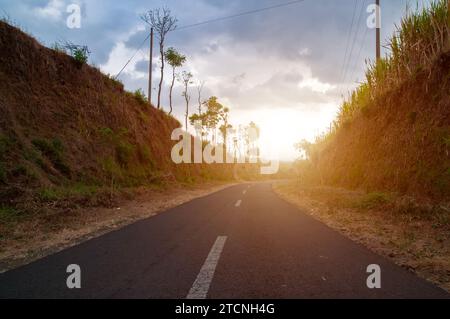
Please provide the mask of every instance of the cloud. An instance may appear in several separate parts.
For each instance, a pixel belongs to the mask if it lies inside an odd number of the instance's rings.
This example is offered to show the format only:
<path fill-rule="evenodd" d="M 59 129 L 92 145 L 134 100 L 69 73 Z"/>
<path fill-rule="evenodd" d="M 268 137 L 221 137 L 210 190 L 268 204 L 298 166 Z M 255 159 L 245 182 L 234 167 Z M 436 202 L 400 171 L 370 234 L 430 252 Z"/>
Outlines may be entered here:
<path fill-rule="evenodd" d="M 50 0 L 45 7 L 38 7 L 34 9 L 34 13 L 38 16 L 44 19 L 59 20 L 62 18 L 62 14 L 65 10 L 65 5 L 63 0 Z"/>
<path fill-rule="evenodd" d="M 319 79 L 315 78 L 309 78 L 299 83 L 298 86 L 300 88 L 307 88 L 311 89 L 311 91 L 318 93 L 326 94 L 328 92 L 332 89 L 336 88 L 336 86 L 328 83 L 322 83 Z"/>
<path fill-rule="evenodd" d="M 166 48 L 172 46 L 187 56 L 188 61 L 184 69 L 193 72 L 196 81 L 205 80 L 203 99 L 215 94 L 225 105 L 232 107 L 231 120 L 243 124 L 255 118 L 264 110 L 296 116 L 306 115 L 305 123 L 315 123 L 308 131 L 319 129 L 334 116 L 341 99 L 341 94 L 356 86 L 356 81 L 364 78 L 365 59 L 374 57 L 374 32 L 370 29 L 364 39 L 365 17 L 361 19 L 362 23 L 354 28 L 358 30 L 349 65 L 343 63 L 346 50 L 354 5 L 354 1 L 323 0 L 319 1 L 306 1 L 290 6 L 172 32 L 167 38 Z M 92 52 L 89 62 L 100 66 L 103 72 L 116 75 L 138 49 L 148 34 L 148 27 L 138 18 L 142 12 L 157 7 L 168 6 L 179 19 L 179 27 L 277 4 L 278 0 L 154 0 L 150 1 L 142 0 L 115 1 L 109 0 L 76 0 L 82 7 L 82 30 L 67 29 L 65 22 L 66 14 L 64 4 L 69 0 L 34 0 L 20 1 L 0 0 L 0 6 L 16 21 L 41 41 L 49 45 L 56 41 L 67 40 L 88 46 Z M 120 77 L 129 91 L 148 87 L 148 42 L 144 44 Z M 382 38 L 387 39 L 404 12 L 406 0 L 387 1 L 383 6 L 383 21 Z M 176 116 L 183 118 L 184 104 L 180 86 L 177 82 L 173 96 Z M 159 83 L 159 51 L 155 42 L 153 89 Z M 171 70 L 167 67 L 161 104 L 168 105 L 168 86 L 171 79 Z M 193 101 L 197 100 L 195 85 L 191 89 Z M 342 75 L 347 68 L 347 76 L 344 80 Z M 272 116 L 266 116 L 266 122 L 270 121 Z M 356 52 L 361 52 L 360 58 Z"/>

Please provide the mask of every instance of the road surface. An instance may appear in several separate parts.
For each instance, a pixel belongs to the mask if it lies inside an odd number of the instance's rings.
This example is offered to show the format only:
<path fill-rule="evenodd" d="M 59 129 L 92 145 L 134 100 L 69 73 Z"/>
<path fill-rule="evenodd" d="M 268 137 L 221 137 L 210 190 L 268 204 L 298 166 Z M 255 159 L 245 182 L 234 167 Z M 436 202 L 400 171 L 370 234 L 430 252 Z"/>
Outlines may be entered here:
<path fill-rule="evenodd" d="M 0 275 L 0 298 L 187 298 L 193 299 L 254 298 L 258 299 L 299 298 L 449 298 L 447 293 L 338 233 L 300 211 L 295 207 L 279 198 L 272 190 L 269 183 L 236 185 L 206 197 L 195 200 L 151 218 L 136 223 L 25 266 Z M 73 264 L 79 265 L 81 272 L 81 289 L 68 289 L 66 281 L 68 276 L 67 267 Z M 369 265 L 379 265 L 381 270 L 381 289 L 368 289 L 367 282 Z"/>

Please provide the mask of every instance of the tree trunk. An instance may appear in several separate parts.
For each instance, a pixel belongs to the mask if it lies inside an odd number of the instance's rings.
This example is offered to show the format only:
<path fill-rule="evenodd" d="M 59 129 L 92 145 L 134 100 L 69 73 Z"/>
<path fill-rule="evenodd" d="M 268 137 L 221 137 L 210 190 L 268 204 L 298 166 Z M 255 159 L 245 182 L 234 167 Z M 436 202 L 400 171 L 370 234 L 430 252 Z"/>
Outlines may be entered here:
<path fill-rule="evenodd" d="M 161 64 L 161 76 L 159 86 L 158 97 L 158 101 L 157 108 L 160 109 L 161 107 L 161 98 L 162 86 L 164 78 L 164 47 L 163 40 L 161 40 L 160 45 Z"/>
<path fill-rule="evenodd" d="M 188 130 L 188 125 L 189 109 L 189 98 L 187 94 L 188 94 L 187 91 L 187 87 L 186 90 L 185 96 L 186 104 L 186 114 L 185 121 L 186 129 L 186 133 Z"/>
<path fill-rule="evenodd" d="M 171 86 L 169 95 L 170 103 L 170 110 L 169 115 L 171 115 L 173 111 L 172 97 L 173 89 L 175 82 L 175 67 L 173 67 L 173 77 Z"/>
<path fill-rule="evenodd" d="M 227 128 L 228 124 L 226 122 L 226 127 L 224 133 L 224 154 L 226 160 L 228 152 L 227 139 L 228 135 Z"/>

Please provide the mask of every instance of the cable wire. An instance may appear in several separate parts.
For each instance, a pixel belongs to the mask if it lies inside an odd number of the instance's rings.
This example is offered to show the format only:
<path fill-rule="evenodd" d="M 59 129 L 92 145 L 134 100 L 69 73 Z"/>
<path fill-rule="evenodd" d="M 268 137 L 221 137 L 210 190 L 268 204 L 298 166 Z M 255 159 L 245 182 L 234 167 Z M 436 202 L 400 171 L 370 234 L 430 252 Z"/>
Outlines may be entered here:
<path fill-rule="evenodd" d="M 249 11 L 244 12 L 228 16 L 222 17 L 201 22 L 176 28 L 174 31 L 177 31 L 195 27 L 200 26 L 207 24 L 218 22 L 235 18 L 253 14 L 262 12 L 274 9 L 293 5 L 302 2 L 306 1 L 304 0 L 296 0 L 298 1 L 293 1 L 280 4 L 267 7 Z"/>
<path fill-rule="evenodd" d="M 263 8 L 257 9 L 236 14 L 209 20 L 197 23 L 176 28 L 173 32 L 186 29 L 204 25 L 212 23 L 231 19 L 244 16 L 258 13 L 274 9 L 293 5 L 304 1 L 306 0 L 297 0 L 293 1 L 284 3 Z M 131 62 L 135 57 L 149 38 L 151 34 L 149 34 L 131 57 L 120 71 L 115 77 L 117 79 Z"/>
<path fill-rule="evenodd" d="M 132 56 L 127 62 L 117 75 L 116 74 L 115 79 L 117 79 L 122 73 L 129 64 L 134 58 L 141 49 L 142 47 L 147 41 L 150 38 L 151 34 L 148 34 L 147 36 L 141 44 L 136 51 Z"/>
<path fill-rule="evenodd" d="M 355 0 L 354 5 L 351 25 L 348 34 L 347 38 L 345 54 L 344 55 L 344 59 L 339 76 L 339 81 L 337 82 L 341 82 L 347 60 L 348 48 L 349 50 L 351 36 L 352 34 L 354 24 L 356 16 L 358 0 Z"/>
<path fill-rule="evenodd" d="M 357 28 L 354 36 L 353 41 L 349 55 L 347 66 L 345 69 L 343 81 L 344 82 L 346 81 L 350 65 L 351 65 L 351 58 L 353 54 L 355 44 L 358 37 L 359 31 L 360 29 Z M 365 9 L 366 0 L 364 0 L 362 3 L 361 9 L 359 14 L 357 26 L 361 24 L 361 19 L 363 15 L 364 7 Z M 367 27 L 366 25 L 363 26 Z"/>

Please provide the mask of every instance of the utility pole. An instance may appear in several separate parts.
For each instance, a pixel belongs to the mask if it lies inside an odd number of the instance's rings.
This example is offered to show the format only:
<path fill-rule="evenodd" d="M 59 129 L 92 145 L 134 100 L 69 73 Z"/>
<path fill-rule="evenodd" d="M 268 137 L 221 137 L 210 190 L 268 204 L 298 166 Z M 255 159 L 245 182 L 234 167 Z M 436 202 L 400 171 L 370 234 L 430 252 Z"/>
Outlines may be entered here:
<path fill-rule="evenodd" d="M 380 0 L 376 0 L 376 59 L 378 62 L 381 58 L 381 17 Z"/>
<path fill-rule="evenodd" d="M 149 74 L 148 93 L 148 98 L 150 105 L 152 102 L 152 80 L 153 56 L 153 49 L 154 35 L 154 31 L 152 26 L 151 30 L 150 39 L 150 53 L 149 70 Z"/>

